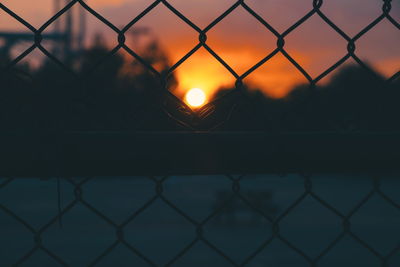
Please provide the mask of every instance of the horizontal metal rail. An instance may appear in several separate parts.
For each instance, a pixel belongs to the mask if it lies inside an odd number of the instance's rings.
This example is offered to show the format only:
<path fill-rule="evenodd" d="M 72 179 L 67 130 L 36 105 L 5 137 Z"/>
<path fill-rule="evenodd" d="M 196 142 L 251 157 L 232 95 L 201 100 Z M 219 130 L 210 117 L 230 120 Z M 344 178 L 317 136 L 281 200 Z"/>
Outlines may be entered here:
<path fill-rule="evenodd" d="M 22 32 L 18 33 L 12 32 L 6 32 L 2 31 L 4 32 L 0 32 L 0 38 L 5 38 L 9 40 L 17 40 L 34 41 L 35 36 L 34 33 L 30 32 Z M 41 37 L 46 40 L 49 39 L 53 40 L 57 40 L 64 39 L 68 37 L 66 34 L 60 33 L 50 33 L 48 34 L 41 34 Z"/>
<path fill-rule="evenodd" d="M 0 134 L 0 176 L 79 176 L 83 175 L 98 176 L 116 175 L 121 176 L 139 175 L 200 174 L 282 173 L 299 172 L 307 173 L 312 172 L 386 172 L 400 170 L 400 133 L 284 133 L 278 134 L 268 133 L 232 132 L 228 133 L 220 132 L 213 133 L 143 132 L 79 132 L 57 133 L 4 133 Z"/>

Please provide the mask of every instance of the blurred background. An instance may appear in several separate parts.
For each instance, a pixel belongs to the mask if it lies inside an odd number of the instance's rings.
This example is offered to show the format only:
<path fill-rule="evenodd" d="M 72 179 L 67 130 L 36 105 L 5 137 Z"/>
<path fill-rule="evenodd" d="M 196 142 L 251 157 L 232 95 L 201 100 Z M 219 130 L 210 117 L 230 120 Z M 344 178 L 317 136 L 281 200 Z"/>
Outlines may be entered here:
<path fill-rule="evenodd" d="M 289 132 L 332 132 L 336 133 L 384 131 L 396 134 L 399 129 L 400 99 L 400 1 L 391 1 L 390 17 L 383 13 L 389 1 L 375 0 L 325 0 L 319 10 L 337 26 L 336 31 L 316 13 L 312 14 L 313 0 L 249 0 L 226 13 L 237 1 L 231 0 L 168 0 L 169 5 L 149 0 L 88 0 L 77 3 L 50 24 L 45 23 L 72 1 L 60 0 L 2 0 L 0 7 L 0 130 L 21 132 L 57 130 L 102 131 L 184 131 L 191 130 Z M 387 254 L 387 266 L 399 266 L 399 184 L 398 175 L 381 174 L 380 194 L 370 174 L 316 174 L 310 177 L 298 174 L 272 175 L 245 175 L 240 182 L 240 191 L 234 191 L 235 183 L 230 176 L 102 177 L 90 178 L 0 178 L 0 266 L 10 266 L 26 256 L 25 266 L 58 266 L 57 256 L 73 266 L 86 266 L 99 260 L 99 266 L 145 266 L 149 265 L 200 266 L 230 266 L 245 262 L 250 266 L 310 266 L 308 259 L 318 259 L 319 266 L 379 266 Z M 34 231 L 39 231 L 44 246 L 57 257 L 36 248 Z M 118 234 L 115 226 L 123 224 L 126 244 L 115 244 Z M 348 43 L 343 34 L 356 39 L 354 54 L 348 52 Z M 202 223 L 204 240 L 196 240 L 196 223 Z M 199 30 L 207 29 L 207 41 L 203 44 L 199 43 Z M 285 46 L 278 49 L 276 34 L 284 34 Z M 342 216 L 349 216 L 351 232 L 347 231 Z M 267 218 L 279 221 L 279 237 L 276 228 Z M 122 29 L 126 38 L 125 42 L 117 35 Z M 40 30 L 42 40 L 35 38 L 35 30 Z M 308 184 L 311 178 L 313 196 L 307 189 Z M 266 20 L 269 30 L 259 20 Z M 163 193 L 157 191 L 162 183 Z M 222 20 L 215 20 L 225 13 Z"/>

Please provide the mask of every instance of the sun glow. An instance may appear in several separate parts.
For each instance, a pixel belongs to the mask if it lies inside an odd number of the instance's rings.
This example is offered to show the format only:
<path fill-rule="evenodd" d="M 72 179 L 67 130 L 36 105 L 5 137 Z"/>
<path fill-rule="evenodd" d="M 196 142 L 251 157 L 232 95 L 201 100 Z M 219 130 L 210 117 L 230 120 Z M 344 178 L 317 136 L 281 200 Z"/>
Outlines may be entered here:
<path fill-rule="evenodd" d="M 206 96 L 205 92 L 201 89 L 197 88 L 193 88 L 187 92 L 185 97 L 186 101 L 190 106 L 195 107 L 199 107 L 203 105 L 206 101 Z"/>

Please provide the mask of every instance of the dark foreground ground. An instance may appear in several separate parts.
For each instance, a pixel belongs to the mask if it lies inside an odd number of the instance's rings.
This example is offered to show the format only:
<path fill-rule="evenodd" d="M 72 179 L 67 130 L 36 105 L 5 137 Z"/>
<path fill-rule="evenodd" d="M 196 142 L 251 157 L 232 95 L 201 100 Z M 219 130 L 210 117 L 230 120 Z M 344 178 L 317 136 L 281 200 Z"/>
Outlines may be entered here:
<path fill-rule="evenodd" d="M 176 256 L 196 238 L 196 227 L 159 197 L 151 205 L 124 227 L 124 236 L 126 241 L 157 265 L 164 266 Z M 94 260 L 117 240 L 115 228 L 79 202 L 62 217 L 62 227 L 57 220 L 42 234 L 43 246 L 72 266 L 86 266 Z M 271 224 L 236 197 L 218 214 L 205 222 L 203 235 L 206 240 L 238 264 L 242 263 L 256 251 L 272 234 Z M 341 218 L 309 195 L 282 218 L 279 224 L 280 235 L 311 258 L 317 258 L 343 231 Z M 92 179 L 82 186 L 83 199 L 118 225 L 122 223 L 156 195 L 154 181 L 145 177 L 108 177 Z M 232 195 L 232 180 L 225 176 L 182 176 L 168 178 L 163 184 L 163 197 L 196 221 L 201 222 Z M 42 180 L 31 178 L 19 178 L 0 189 L 0 204 L 18 215 L 35 229 L 39 229 L 58 214 L 57 179 Z M 350 217 L 351 231 L 374 250 L 385 257 L 400 243 L 400 211 L 379 195 L 375 194 Z M 297 175 L 275 176 L 271 175 L 245 176 L 240 183 L 240 192 L 253 205 L 259 208 L 272 218 L 279 218 L 304 192 L 304 177 Z M 373 179 L 366 175 L 314 175 L 311 180 L 313 192 L 344 215 L 350 214 L 372 189 Z M 34 236 L 21 224 L 0 209 L 0 266 L 10 266 L 34 247 Z M 348 234 L 321 258 L 318 266 L 382 266 L 379 258 Z M 245 266 L 309 266 L 307 260 L 296 251 L 277 238 L 267 246 Z M 199 241 L 181 257 L 171 266 L 233 266 L 204 242 Z M 99 262 L 98 266 L 148 266 L 148 264 L 120 243 Z M 381 181 L 381 190 L 395 202 L 400 204 L 400 181 L 398 177 L 386 175 Z M 30 257 L 22 266 L 58 266 L 57 262 L 39 250 Z M 66 179 L 61 179 L 61 207 L 67 207 L 74 198 L 74 187 Z M 388 266 L 400 266 L 400 252 L 398 251 L 389 259 Z M 81 181 L 76 177 L 75 182 Z"/>

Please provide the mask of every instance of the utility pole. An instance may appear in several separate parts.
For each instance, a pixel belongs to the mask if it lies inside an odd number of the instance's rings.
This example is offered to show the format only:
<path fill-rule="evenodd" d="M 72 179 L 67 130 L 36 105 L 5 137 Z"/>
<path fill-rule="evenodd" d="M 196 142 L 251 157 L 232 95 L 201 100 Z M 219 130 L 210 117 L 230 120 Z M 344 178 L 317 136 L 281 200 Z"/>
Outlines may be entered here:
<path fill-rule="evenodd" d="M 72 46 L 73 38 L 72 33 L 73 21 L 73 17 L 72 10 L 68 10 L 66 13 L 66 17 L 65 34 L 64 54 L 64 55 L 66 59 L 70 59 L 71 58 L 72 50 Z M 65 4 L 67 5 L 70 1 L 71 0 L 65 0 Z"/>
<path fill-rule="evenodd" d="M 43 40 L 53 41 L 54 45 L 53 52 L 67 59 L 71 58 L 72 55 L 81 52 L 84 48 L 84 40 L 86 33 L 86 11 L 81 7 L 79 14 L 74 14 L 73 10 L 68 10 L 62 17 L 53 22 L 53 28 L 50 33 L 42 33 Z M 11 50 L 19 43 L 24 42 L 34 43 L 34 34 L 29 31 L 25 32 L 9 31 L 3 31 L 0 27 L 0 40 L 3 43 L 0 47 L 0 60 L 6 59 L 10 57 Z M 62 9 L 62 3 L 68 4 L 72 0 L 53 0 L 53 7 L 54 15 Z M 74 34 L 74 21 L 79 21 L 79 33 L 78 31 L 75 41 Z M 75 19 L 76 15 L 80 18 Z M 65 16 L 65 19 L 62 18 Z"/>

